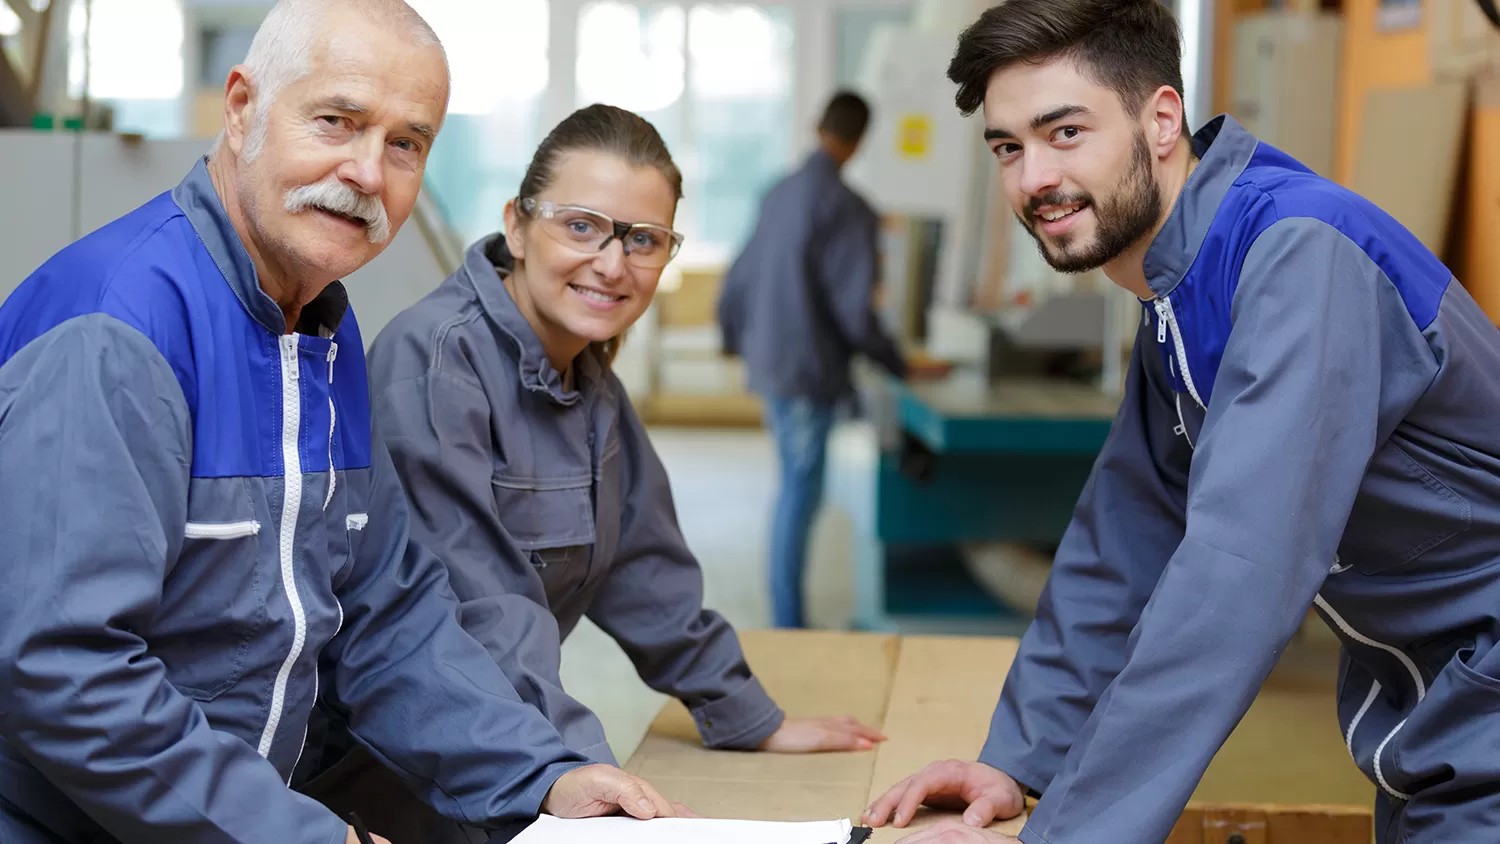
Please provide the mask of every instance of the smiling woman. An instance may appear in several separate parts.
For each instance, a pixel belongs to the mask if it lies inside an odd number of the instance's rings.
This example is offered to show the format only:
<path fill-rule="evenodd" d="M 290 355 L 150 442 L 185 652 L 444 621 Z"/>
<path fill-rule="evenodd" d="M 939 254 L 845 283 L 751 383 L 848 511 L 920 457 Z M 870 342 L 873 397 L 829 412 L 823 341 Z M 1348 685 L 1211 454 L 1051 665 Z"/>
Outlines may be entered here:
<path fill-rule="evenodd" d="M 703 575 L 679 528 L 667 475 L 610 362 L 619 338 L 646 312 L 663 271 L 685 239 L 674 230 L 683 178 L 656 127 L 630 110 L 595 104 L 566 117 L 541 143 L 505 212 L 505 232 L 484 236 L 469 249 L 463 266 L 426 297 L 391 321 L 372 344 L 369 361 L 374 429 L 385 442 L 411 504 L 413 538 L 447 564 L 465 629 L 488 649 L 522 697 L 554 725 L 568 747 L 596 762 L 615 762 L 599 718 L 561 686 L 561 645 L 585 614 L 625 649 L 646 685 L 684 701 L 710 747 L 781 752 L 870 749 L 884 736 L 850 718 L 788 719 L 750 671 L 734 631 L 721 615 L 703 606 Z M 395 844 L 466 842 L 464 831 L 421 806 L 368 754 L 358 749 L 337 765 L 356 786 L 348 801 L 364 816 L 390 818 Z"/>

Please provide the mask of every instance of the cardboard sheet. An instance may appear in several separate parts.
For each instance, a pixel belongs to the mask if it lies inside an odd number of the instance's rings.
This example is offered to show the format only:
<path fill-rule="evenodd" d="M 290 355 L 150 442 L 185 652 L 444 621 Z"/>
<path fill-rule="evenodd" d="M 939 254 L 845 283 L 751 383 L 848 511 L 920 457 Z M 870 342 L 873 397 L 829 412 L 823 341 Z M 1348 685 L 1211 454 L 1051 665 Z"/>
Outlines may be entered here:
<path fill-rule="evenodd" d="M 1460 82 L 1445 82 L 1426 87 L 1371 91 L 1366 98 L 1352 189 L 1377 205 L 1413 232 L 1430 250 L 1442 255 L 1446 245 L 1462 147 L 1464 123 L 1467 112 L 1467 86 Z"/>
<path fill-rule="evenodd" d="M 702 816 L 759 820 L 802 821 L 856 818 L 863 812 L 875 756 L 873 752 L 790 755 L 705 750 L 690 716 L 680 703 L 672 701 L 664 709 L 625 768 L 647 779 L 670 800 L 681 802 Z M 748 631 L 741 636 L 750 665 L 773 698 L 792 716 L 851 715 L 877 728 L 883 721 L 899 644 L 895 636 L 829 632 Z"/>
<path fill-rule="evenodd" d="M 937 760 L 976 758 L 987 735 L 990 718 L 1019 643 L 1016 639 L 933 636 L 904 637 L 826 632 L 751 631 L 741 635 L 752 666 L 774 697 L 793 715 L 853 714 L 890 736 L 875 752 L 798 756 L 704 750 L 689 715 L 675 702 L 668 705 L 625 768 L 646 778 L 668 797 L 707 817 L 773 821 L 831 821 L 860 818 L 865 808 L 895 783 Z M 1283 664 L 1217 758 L 1171 839 L 1171 844 L 1225 844 L 1229 832 L 1240 832 L 1248 844 L 1351 844 L 1369 840 L 1371 786 L 1349 765 L 1333 715 L 1331 686 L 1303 684 L 1300 665 Z M 907 829 L 876 829 L 870 844 L 889 844 L 953 815 L 924 810 Z M 994 830 L 1013 835 L 1024 825 L 1025 815 L 996 824 Z M 1329 806 L 1305 805 L 1310 801 L 1353 804 Z"/>
<path fill-rule="evenodd" d="M 893 785 L 932 762 L 950 758 L 974 760 L 982 746 L 1005 677 L 1017 651 L 1018 641 L 1010 638 L 907 637 L 902 640 L 884 728 L 891 740 L 879 746 L 866 805 L 873 802 Z M 893 842 L 915 830 L 934 824 L 950 814 L 924 811 L 906 829 L 879 829 L 871 838 L 872 844 Z M 1024 823 L 1024 816 L 994 826 L 996 830 L 1016 835 Z"/>

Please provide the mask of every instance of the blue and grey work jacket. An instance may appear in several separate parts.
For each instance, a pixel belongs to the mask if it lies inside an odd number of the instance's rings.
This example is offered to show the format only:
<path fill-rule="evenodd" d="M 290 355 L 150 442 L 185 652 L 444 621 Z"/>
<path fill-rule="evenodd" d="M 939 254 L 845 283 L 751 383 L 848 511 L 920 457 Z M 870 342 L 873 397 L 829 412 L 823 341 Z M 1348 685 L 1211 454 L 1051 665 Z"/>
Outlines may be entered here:
<path fill-rule="evenodd" d="M 1310 608 L 1343 640 L 1337 711 L 1352 761 L 1379 787 L 1383 842 L 1493 841 L 1500 826 L 1500 510 L 1500 333 L 1441 262 L 1391 216 L 1257 139 L 1223 115 L 1194 137 L 1200 161 L 1144 259 L 1153 299 L 1145 302 L 1121 409 L 1058 550 L 1049 582 L 1004 688 L 981 758 L 1042 795 L 1021 837 L 1028 844 L 1153 844 L 1165 838 L 1211 759 L 1245 712 Z"/>
<path fill-rule="evenodd" d="M 319 694 L 346 717 L 353 734 L 441 813 L 479 826 L 533 814 L 557 777 L 584 762 L 513 688 L 456 620 L 458 606 L 442 564 L 409 539 L 407 507 L 387 453 L 371 436 L 363 346 L 342 285 L 334 283 L 306 307 L 296 333 L 287 333 L 283 312 L 259 287 L 254 268 L 200 162 L 178 187 L 61 251 L 21 285 L 0 309 L 0 836 L 5 844 L 129 842 L 342 843 L 348 827 L 336 815 L 286 786 L 303 749 L 310 710 Z"/>

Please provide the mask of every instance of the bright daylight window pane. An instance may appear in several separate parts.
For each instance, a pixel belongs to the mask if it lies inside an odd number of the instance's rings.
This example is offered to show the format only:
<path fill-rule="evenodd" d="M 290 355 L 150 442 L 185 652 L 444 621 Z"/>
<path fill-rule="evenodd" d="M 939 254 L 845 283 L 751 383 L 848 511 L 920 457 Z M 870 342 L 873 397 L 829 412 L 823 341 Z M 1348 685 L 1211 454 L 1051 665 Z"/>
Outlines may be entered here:
<path fill-rule="evenodd" d="M 682 6 L 646 3 L 594 2 L 583 6 L 578 23 L 575 105 L 603 103 L 631 110 L 652 122 L 676 157 L 681 138 L 681 101 L 684 85 L 684 43 L 685 17 Z"/>
<path fill-rule="evenodd" d="M 19 33 L 21 25 L 21 21 L 3 0 L 0 0 L 0 37 L 14 36 Z"/>
<path fill-rule="evenodd" d="M 539 126 L 541 107 L 548 80 L 548 3 L 542 0 L 408 0 L 438 34 L 447 53 L 453 79 L 448 115 L 429 160 L 424 184 L 467 243 L 501 228 L 504 203 L 515 195 L 532 154 L 546 128 Z"/>
<path fill-rule="evenodd" d="M 691 239 L 684 245 L 685 260 L 708 262 L 726 261 L 751 233 L 761 194 L 789 167 L 793 141 L 793 26 L 790 8 L 747 5 L 700 5 L 692 8 L 688 29 L 689 46 L 692 150 L 685 163 L 687 180 L 682 227 Z"/>
<path fill-rule="evenodd" d="M 82 93 L 84 81 L 84 35 L 88 32 L 89 92 L 94 100 L 177 100 L 182 94 L 184 85 L 183 48 L 184 24 L 180 0 L 93 0 L 90 11 L 93 18 L 91 27 L 82 3 L 73 3 L 68 20 L 70 37 L 69 80 L 70 95 L 77 96 Z"/>

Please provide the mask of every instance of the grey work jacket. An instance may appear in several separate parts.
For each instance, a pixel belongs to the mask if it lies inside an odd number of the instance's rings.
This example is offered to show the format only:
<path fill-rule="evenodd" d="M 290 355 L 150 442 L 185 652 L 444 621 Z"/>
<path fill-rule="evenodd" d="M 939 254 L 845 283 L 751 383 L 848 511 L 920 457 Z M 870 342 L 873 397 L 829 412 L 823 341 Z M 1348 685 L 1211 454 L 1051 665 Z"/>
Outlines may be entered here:
<path fill-rule="evenodd" d="M 769 396 L 807 399 L 831 405 L 851 394 L 850 364 L 854 354 L 863 353 L 898 377 L 905 377 L 908 364 L 874 308 L 873 297 L 879 278 L 879 218 L 873 208 L 841 180 L 837 166 L 824 152 L 814 152 L 801 167 L 777 183 L 764 197 L 752 237 L 725 275 L 717 312 L 726 351 L 743 356 L 752 391 Z"/>
<path fill-rule="evenodd" d="M 447 563 L 465 629 L 483 643 L 525 700 L 548 716 L 570 748 L 598 761 L 614 762 L 597 717 L 562 688 L 559 677 L 560 645 L 585 614 L 619 643 L 649 686 L 686 703 L 707 746 L 752 749 L 779 727 L 784 715 L 751 673 L 733 629 L 719 614 L 703 608 L 702 570 L 681 536 L 666 473 L 616 376 L 589 349 L 576 360 L 576 389 L 565 389 L 536 335 L 501 283 L 501 269 L 513 265 L 502 235 L 492 235 L 469 248 L 464 265 L 434 291 L 392 321 L 371 346 L 370 365 L 375 430 L 390 451 L 411 503 L 413 534 Z"/>

